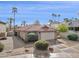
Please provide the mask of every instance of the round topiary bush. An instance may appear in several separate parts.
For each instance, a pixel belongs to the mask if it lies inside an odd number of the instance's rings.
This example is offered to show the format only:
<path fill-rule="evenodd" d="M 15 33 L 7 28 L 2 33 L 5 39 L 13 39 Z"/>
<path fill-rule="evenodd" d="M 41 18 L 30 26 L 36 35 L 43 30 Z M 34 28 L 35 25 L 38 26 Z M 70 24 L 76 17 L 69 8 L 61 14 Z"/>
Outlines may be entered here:
<path fill-rule="evenodd" d="M 76 34 L 70 34 L 67 36 L 69 40 L 77 41 L 78 37 L 78 35 Z"/>
<path fill-rule="evenodd" d="M 41 50 L 47 50 L 49 45 L 47 41 L 43 40 L 39 40 L 34 43 L 36 44 L 34 44 L 36 49 Z"/>
<path fill-rule="evenodd" d="M 4 45 L 0 43 L 0 52 L 2 52 L 4 48 Z"/>
<path fill-rule="evenodd" d="M 29 42 L 34 42 L 38 40 L 38 35 L 35 33 L 29 33 L 27 36 L 28 43 Z"/>

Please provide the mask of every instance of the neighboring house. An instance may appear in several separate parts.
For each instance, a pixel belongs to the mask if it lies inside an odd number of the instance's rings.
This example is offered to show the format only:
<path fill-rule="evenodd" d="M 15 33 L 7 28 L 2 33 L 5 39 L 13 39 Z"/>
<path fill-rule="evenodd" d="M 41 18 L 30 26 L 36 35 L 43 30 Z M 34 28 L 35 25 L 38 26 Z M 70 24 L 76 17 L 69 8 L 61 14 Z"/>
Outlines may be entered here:
<path fill-rule="evenodd" d="M 34 25 L 30 25 L 25 27 L 21 27 L 17 29 L 16 28 L 17 35 L 23 39 L 23 40 L 27 41 L 27 34 L 31 32 L 35 32 L 38 36 L 38 39 L 49 40 L 55 39 L 55 34 L 56 30 L 53 29 L 48 27 L 49 26 L 44 25 L 40 25 L 32 24 Z"/>
<path fill-rule="evenodd" d="M 55 28 L 56 30 L 57 26 L 61 23 L 57 21 L 55 21 L 51 23 L 49 21 L 47 25 L 52 28 Z"/>
<path fill-rule="evenodd" d="M 70 30 L 79 31 L 79 20 L 76 20 L 68 22 L 69 31 Z"/>
<path fill-rule="evenodd" d="M 0 22 L 0 39 L 6 36 L 6 23 L 1 21 Z"/>

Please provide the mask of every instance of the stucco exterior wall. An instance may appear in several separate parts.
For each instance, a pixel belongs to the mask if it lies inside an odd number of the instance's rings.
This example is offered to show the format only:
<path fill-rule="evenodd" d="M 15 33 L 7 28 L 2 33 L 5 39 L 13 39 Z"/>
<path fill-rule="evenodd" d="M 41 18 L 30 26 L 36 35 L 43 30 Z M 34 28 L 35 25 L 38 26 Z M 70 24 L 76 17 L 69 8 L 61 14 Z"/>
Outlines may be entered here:
<path fill-rule="evenodd" d="M 20 34 L 18 33 L 21 39 L 24 39 L 22 40 L 27 41 L 27 32 L 20 32 Z"/>
<path fill-rule="evenodd" d="M 0 39 L 2 37 L 6 37 L 7 35 L 6 29 L 6 25 L 5 24 L 1 24 L 0 22 Z M 2 35 L 2 33 L 3 33 L 3 34 Z"/>
<path fill-rule="evenodd" d="M 6 25 L 2 24 L 0 24 L 0 34 L 2 32 L 6 32 Z"/>
<path fill-rule="evenodd" d="M 20 37 L 25 40 L 26 38 L 26 32 L 20 32 Z"/>

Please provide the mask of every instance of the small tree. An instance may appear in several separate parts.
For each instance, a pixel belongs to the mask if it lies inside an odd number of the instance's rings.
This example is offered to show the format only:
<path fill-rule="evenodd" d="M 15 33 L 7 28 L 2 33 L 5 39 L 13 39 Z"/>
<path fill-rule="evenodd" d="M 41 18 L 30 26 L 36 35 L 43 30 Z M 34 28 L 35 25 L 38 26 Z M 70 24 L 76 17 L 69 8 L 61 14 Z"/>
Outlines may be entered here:
<path fill-rule="evenodd" d="M 68 31 L 68 27 L 64 24 L 60 24 L 60 26 L 59 24 L 57 30 L 61 31 L 59 32 L 64 32 Z"/>
<path fill-rule="evenodd" d="M 48 24 L 50 27 L 53 22 L 53 20 L 49 19 Z"/>
<path fill-rule="evenodd" d="M 49 45 L 47 41 L 43 40 L 39 40 L 35 42 L 35 48 L 39 50 L 47 50 Z"/>

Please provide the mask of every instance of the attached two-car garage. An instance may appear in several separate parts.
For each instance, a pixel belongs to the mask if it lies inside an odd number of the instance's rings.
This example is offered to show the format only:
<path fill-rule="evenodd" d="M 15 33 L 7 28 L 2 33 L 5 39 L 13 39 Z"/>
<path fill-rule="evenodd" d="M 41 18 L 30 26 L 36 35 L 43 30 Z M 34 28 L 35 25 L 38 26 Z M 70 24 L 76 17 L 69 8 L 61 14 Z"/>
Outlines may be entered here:
<path fill-rule="evenodd" d="M 41 39 L 46 40 L 56 39 L 55 38 L 55 33 L 53 32 L 41 32 L 40 35 Z"/>

